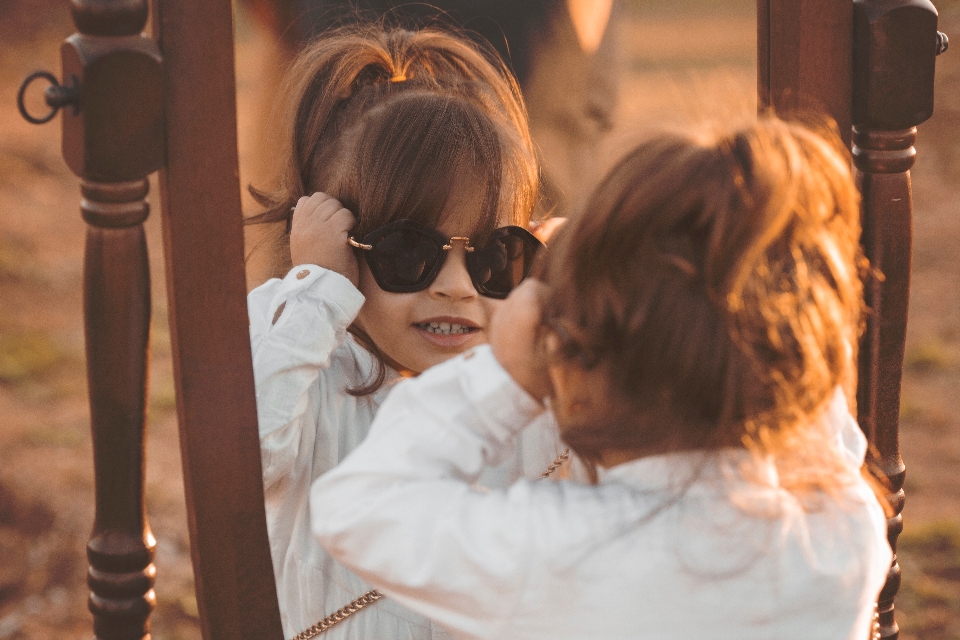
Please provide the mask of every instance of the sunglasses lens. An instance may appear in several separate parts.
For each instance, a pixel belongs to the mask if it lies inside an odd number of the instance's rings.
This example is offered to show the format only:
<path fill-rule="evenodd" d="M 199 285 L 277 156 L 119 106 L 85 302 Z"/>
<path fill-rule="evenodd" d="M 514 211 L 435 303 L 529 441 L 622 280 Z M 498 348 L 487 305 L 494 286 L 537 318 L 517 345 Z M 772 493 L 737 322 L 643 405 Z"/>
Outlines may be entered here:
<path fill-rule="evenodd" d="M 440 255 L 441 249 L 433 239 L 414 229 L 396 229 L 377 240 L 374 244 L 370 257 L 376 264 L 376 271 L 382 283 L 388 286 L 400 288 L 417 287 L 425 284 L 431 273 Z"/>
<path fill-rule="evenodd" d="M 482 293 L 495 297 L 505 297 L 526 277 L 533 262 L 534 256 L 539 246 L 534 239 L 510 233 L 494 238 L 487 245 L 468 256 L 475 285 Z"/>

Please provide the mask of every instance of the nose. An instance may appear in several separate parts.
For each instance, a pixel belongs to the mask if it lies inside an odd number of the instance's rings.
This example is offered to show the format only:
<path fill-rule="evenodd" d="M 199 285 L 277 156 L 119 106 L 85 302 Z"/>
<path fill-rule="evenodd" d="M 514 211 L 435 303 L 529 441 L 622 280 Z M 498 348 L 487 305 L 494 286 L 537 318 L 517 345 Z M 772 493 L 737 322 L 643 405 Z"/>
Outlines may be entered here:
<path fill-rule="evenodd" d="M 478 294 L 473 284 L 466 266 L 466 258 L 465 243 L 457 242 L 447 252 L 448 254 L 441 269 L 436 278 L 430 286 L 429 291 L 432 296 L 457 300 L 476 298 Z"/>

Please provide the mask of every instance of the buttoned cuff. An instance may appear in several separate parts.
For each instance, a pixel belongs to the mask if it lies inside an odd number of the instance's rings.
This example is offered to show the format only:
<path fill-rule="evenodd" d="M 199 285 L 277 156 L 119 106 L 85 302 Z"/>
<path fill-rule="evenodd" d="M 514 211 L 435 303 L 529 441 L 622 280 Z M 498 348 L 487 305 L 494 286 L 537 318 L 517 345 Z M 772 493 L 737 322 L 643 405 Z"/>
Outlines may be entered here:
<path fill-rule="evenodd" d="M 283 279 L 272 307 L 273 312 L 283 302 L 292 298 L 314 298 L 333 303 L 352 321 L 357 315 L 365 300 L 360 290 L 344 276 L 334 271 L 311 264 L 302 264 L 293 267 Z"/>
<path fill-rule="evenodd" d="M 524 427 L 545 411 L 545 407 L 519 385 L 502 366 L 494 355 L 489 345 L 483 345 L 473 349 L 454 360 L 452 365 L 457 368 L 463 390 L 470 402 L 480 409 L 477 414 L 486 430 L 499 441 L 506 442 Z"/>

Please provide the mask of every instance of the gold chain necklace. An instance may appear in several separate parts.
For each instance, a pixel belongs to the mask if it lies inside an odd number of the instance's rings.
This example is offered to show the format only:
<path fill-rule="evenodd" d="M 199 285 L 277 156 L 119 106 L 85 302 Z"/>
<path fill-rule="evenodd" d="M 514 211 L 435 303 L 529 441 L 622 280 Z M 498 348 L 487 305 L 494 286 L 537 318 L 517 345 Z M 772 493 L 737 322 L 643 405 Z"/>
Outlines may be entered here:
<path fill-rule="evenodd" d="M 292 640 L 308 640 L 319 635 L 380 599 L 384 595 L 375 589 L 367 592 L 361 596 L 292 638 Z M 546 469 L 540 476 L 540 479 L 545 479 L 555 472 L 569 457 L 570 451 L 566 448 Z"/>

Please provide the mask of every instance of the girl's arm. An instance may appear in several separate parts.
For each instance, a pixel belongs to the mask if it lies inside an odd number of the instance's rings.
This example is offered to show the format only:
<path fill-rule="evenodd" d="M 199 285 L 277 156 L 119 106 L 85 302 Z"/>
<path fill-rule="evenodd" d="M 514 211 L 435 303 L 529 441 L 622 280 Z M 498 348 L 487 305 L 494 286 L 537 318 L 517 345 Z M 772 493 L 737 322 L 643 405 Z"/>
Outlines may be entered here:
<path fill-rule="evenodd" d="M 305 485 L 335 462 L 337 452 L 327 445 L 327 460 L 316 465 L 305 457 L 312 456 L 319 428 L 329 444 L 342 441 L 339 425 L 351 419 L 341 411 L 343 391 L 354 383 L 357 372 L 342 370 L 322 390 L 313 387 L 322 370 L 330 367 L 332 353 L 345 340 L 347 328 L 357 315 L 364 300 L 358 289 L 358 264 L 347 241 L 349 231 L 356 223 L 354 216 L 340 202 L 324 193 L 318 192 L 299 199 L 292 216 L 290 238 L 291 261 L 296 265 L 282 281 L 272 281 L 248 295 L 264 481 L 266 490 L 282 477 L 297 483 L 290 475 L 301 459 L 299 479 Z"/>
<path fill-rule="evenodd" d="M 248 305 L 265 486 L 270 485 L 289 470 L 303 449 L 303 455 L 312 455 L 312 444 L 317 416 L 308 407 L 308 393 L 324 369 L 330 366 L 333 353 L 345 340 L 348 328 L 365 300 L 362 295 L 343 275 L 314 265 L 305 264 L 294 267 L 283 280 L 273 279 L 248 294 Z M 342 380 L 333 383 L 349 387 L 350 381 Z"/>
<path fill-rule="evenodd" d="M 520 481 L 507 492 L 488 492 L 471 486 L 484 466 L 497 464 L 520 428 L 544 410 L 542 406 L 519 387 L 494 358 L 489 346 L 483 346 L 429 370 L 418 378 L 400 383 L 382 406 L 365 441 L 338 466 L 315 481 L 311 491 L 312 530 L 321 544 L 339 561 L 401 603 L 449 627 L 477 636 L 494 637 L 519 602 L 538 529 L 530 520 L 544 520 L 533 512 L 531 494 L 559 494 L 556 484 Z M 546 495 L 538 495 L 537 507 L 557 508 Z"/>

